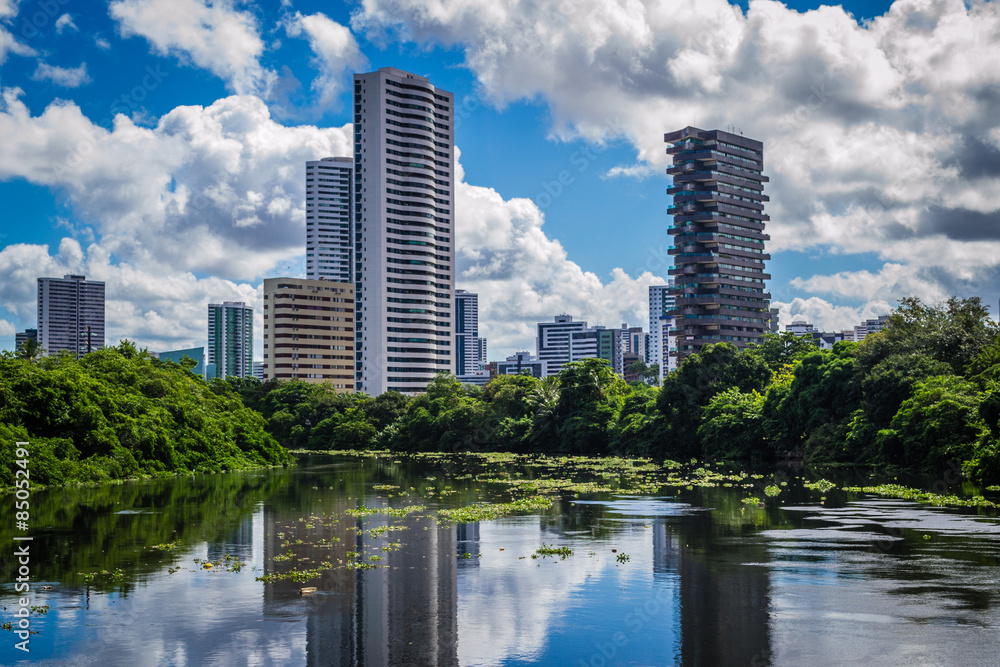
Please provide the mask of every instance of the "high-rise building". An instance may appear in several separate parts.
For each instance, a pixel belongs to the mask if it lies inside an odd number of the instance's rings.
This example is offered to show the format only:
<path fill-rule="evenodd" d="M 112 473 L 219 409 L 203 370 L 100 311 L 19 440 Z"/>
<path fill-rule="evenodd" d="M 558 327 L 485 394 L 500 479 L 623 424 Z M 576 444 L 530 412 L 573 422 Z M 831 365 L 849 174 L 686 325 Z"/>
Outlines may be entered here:
<path fill-rule="evenodd" d="M 172 361 L 179 364 L 186 358 L 196 363 L 189 369 L 193 374 L 204 377 L 206 372 L 205 361 L 205 351 L 204 347 L 197 347 L 161 352 L 154 355 L 161 361 Z"/>
<path fill-rule="evenodd" d="M 374 395 L 390 389 L 408 393 L 421 392 L 438 372 L 455 369 L 454 263 L 454 174 L 453 95 L 434 86 L 428 79 L 393 68 L 382 68 L 375 72 L 354 75 L 354 222 L 358 388 Z"/>
<path fill-rule="evenodd" d="M 62 278 L 38 278 L 38 322 L 37 339 L 41 348 L 51 355 L 65 350 L 78 358 L 89 351 L 105 347 L 105 283 L 100 281 L 89 281 L 82 275 L 67 275 Z"/>
<path fill-rule="evenodd" d="M 661 383 L 666 374 L 676 369 L 676 356 L 670 356 L 670 350 L 676 346 L 674 337 L 670 333 L 674 320 L 668 313 L 674 307 L 675 299 L 669 292 L 674 283 L 673 278 L 669 278 L 667 285 L 650 285 L 649 290 L 649 345 L 647 351 L 646 360 L 648 364 L 659 364 L 659 378 Z"/>
<path fill-rule="evenodd" d="M 611 345 L 609 335 L 601 333 L 609 331 L 604 327 L 589 328 L 586 321 L 574 321 L 572 316 L 563 314 L 555 317 L 553 322 L 537 323 L 536 354 L 538 359 L 547 363 L 547 373 L 553 375 L 558 373 L 567 362 L 600 357 L 600 345 L 603 334 L 606 345 Z"/>
<path fill-rule="evenodd" d="M 769 237 L 764 231 L 768 216 L 762 211 L 769 198 L 761 193 L 769 178 L 763 175 L 763 144 L 738 134 L 687 127 L 664 135 L 674 162 L 667 172 L 674 178 L 668 193 L 673 196 L 671 234 L 674 238 L 670 254 L 674 256 L 674 267 L 669 272 L 676 281 L 669 293 L 676 298 L 674 308 L 667 313 L 674 317 L 678 357 L 683 358 L 712 343 L 729 342 L 741 348 L 758 341 L 770 328 L 769 295 L 765 290 L 765 281 L 771 277 L 764 272 L 765 244 Z"/>
<path fill-rule="evenodd" d="M 313 280 L 325 279 L 337 282 L 353 282 L 353 241 L 352 237 L 353 211 L 353 159 L 348 157 L 328 157 L 306 163 L 306 277 Z"/>
<path fill-rule="evenodd" d="M 26 329 L 23 331 L 15 333 L 15 351 L 20 349 L 28 340 L 38 341 L 38 329 Z"/>
<path fill-rule="evenodd" d="M 225 302 L 221 304 L 208 304 L 208 344 L 207 359 L 209 380 L 214 377 L 223 379 L 230 376 L 245 377 L 252 375 L 253 329 L 253 310 L 243 302 Z"/>
<path fill-rule="evenodd" d="M 454 371 L 457 376 L 479 375 L 484 373 L 487 360 L 487 346 L 485 337 L 479 337 L 478 316 L 478 294 L 464 290 L 455 290 L 455 321 L 456 325 L 455 344 L 456 367 Z"/>
<path fill-rule="evenodd" d="M 330 382 L 336 390 L 353 393 L 355 385 L 354 284 L 282 277 L 264 279 L 263 379 L 297 379 L 308 382 Z"/>

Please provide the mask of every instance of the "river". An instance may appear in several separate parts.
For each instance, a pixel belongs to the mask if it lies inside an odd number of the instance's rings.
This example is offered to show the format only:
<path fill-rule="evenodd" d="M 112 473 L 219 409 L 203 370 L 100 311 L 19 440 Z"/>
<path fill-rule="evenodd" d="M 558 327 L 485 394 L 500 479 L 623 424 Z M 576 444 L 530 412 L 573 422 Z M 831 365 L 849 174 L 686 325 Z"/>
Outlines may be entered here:
<path fill-rule="evenodd" d="M 17 625 L 17 547 L 29 544 L 30 654 L 14 647 L 21 640 L 12 629 L 0 630 L 0 664 L 112 665 L 406 665 L 564 665 L 571 667 L 698 665 L 996 665 L 1000 651 L 1000 520 L 993 508 L 946 508 L 841 491 L 807 490 L 801 473 L 786 469 L 724 483 L 672 486 L 655 483 L 647 472 L 642 493 L 619 489 L 614 471 L 588 469 L 596 489 L 548 490 L 551 506 L 469 524 L 444 521 L 437 510 L 512 498 L 495 473 L 537 490 L 537 480 L 563 473 L 550 462 L 545 475 L 521 463 L 449 457 L 315 455 L 292 468 L 146 481 L 100 487 L 42 490 L 31 497 L 31 541 L 14 543 L 12 530 L 0 531 L 3 621 Z M 12 495 L 0 507 L 0 526 L 14 526 Z M 781 490 L 772 497 L 759 493 L 766 482 Z"/>

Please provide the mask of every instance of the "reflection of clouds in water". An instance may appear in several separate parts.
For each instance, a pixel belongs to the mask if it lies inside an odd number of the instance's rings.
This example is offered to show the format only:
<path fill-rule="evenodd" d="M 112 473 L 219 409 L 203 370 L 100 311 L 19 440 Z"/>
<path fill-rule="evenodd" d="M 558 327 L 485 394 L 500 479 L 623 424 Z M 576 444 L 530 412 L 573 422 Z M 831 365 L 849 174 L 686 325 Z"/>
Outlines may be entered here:
<path fill-rule="evenodd" d="M 1000 556 L 1000 519 L 969 516 L 960 510 L 921 505 L 908 501 L 870 499 L 831 509 L 820 506 L 782 507 L 789 513 L 804 515 L 806 528 L 762 531 L 761 537 L 768 542 L 770 558 L 772 665 L 822 664 L 837 655 L 837 664 L 995 664 L 1000 614 L 993 599 L 1000 574 L 995 558 Z M 985 633 L 991 633 L 993 641 L 984 641 Z"/>
<path fill-rule="evenodd" d="M 820 506 L 803 506 L 781 507 L 786 511 L 808 513 L 808 518 L 832 523 L 842 530 L 867 528 L 874 524 L 888 528 L 905 529 L 943 534 L 958 535 L 1000 539 L 1000 518 L 974 517 L 958 513 L 957 509 L 931 506 L 896 500 L 867 500 L 849 503 L 845 507 L 827 508 Z M 790 531 L 766 531 L 765 535 L 778 538 Z M 822 527 L 815 530 L 795 531 L 802 533 L 816 532 L 819 539 Z"/>
<path fill-rule="evenodd" d="M 541 525 L 536 517 L 480 523 L 480 549 L 483 554 L 479 568 L 460 571 L 458 586 L 459 661 L 464 665 L 490 666 L 501 665 L 512 659 L 528 661 L 539 659 L 569 610 L 578 602 L 586 604 L 591 594 L 585 590 L 606 577 L 616 578 L 614 585 L 623 586 L 642 578 L 641 585 L 648 585 L 652 576 L 650 536 L 646 527 L 619 532 L 613 537 L 619 552 L 628 552 L 632 556 L 628 568 L 617 568 L 609 547 L 591 539 L 579 542 Z M 575 553 L 564 560 L 550 557 L 533 560 L 529 556 L 544 543 L 572 547 Z M 597 557 L 587 556 L 591 550 L 601 552 Z"/>

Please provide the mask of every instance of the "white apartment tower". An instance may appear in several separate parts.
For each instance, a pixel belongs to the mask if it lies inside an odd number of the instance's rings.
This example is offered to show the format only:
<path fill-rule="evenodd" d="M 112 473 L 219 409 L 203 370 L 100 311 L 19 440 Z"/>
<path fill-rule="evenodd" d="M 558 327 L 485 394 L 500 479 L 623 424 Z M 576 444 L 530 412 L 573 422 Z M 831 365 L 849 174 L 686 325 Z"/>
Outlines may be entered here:
<path fill-rule="evenodd" d="M 676 368 L 677 359 L 669 354 L 671 347 L 676 347 L 669 332 L 673 322 L 673 318 L 667 315 L 668 311 L 674 308 L 675 297 L 669 294 L 669 290 L 673 285 L 673 278 L 669 278 L 667 285 L 649 285 L 649 347 L 647 351 L 647 363 L 651 364 L 655 363 L 659 364 L 661 383 L 664 376 Z"/>
<path fill-rule="evenodd" d="M 323 279 L 338 282 L 353 282 L 352 196 L 353 176 L 353 159 L 346 157 L 329 157 L 306 163 L 306 277 L 311 280 Z"/>
<path fill-rule="evenodd" d="M 358 389 L 375 396 L 389 389 L 409 393 L 421 392 L 438 372 L 455 369 L 454 263 L 454 177 L 453 94 L 435 88 L 426 78 L 393 68 L 382 68 L 375 72 L 354 75 L 354 220 Z"/>
<path fill-rule="evenodd" d="M 49 354 L 68 351 L 78 358 L 89 351 L 105 347 L 105 283 L 100 281 L 89 281 L 82 275 L 66 275 L 62 278 L 38 278 L 38 314 L 37 340 L 41 348 Z"/>
<path fill-rule="evenodd" d="M 455 315 L 456 328 L 455 341 L 455 351 L 456 365 L 454 371 L 457 376 L 475 375 L 484 373 L 487 360 L 487 342 L 485 338 L 479 336 L 478 319 L 478 294 L 459 289 L 455 291 Z"/>
<path fill-rule="evenodd" d="M 230 376 L 243 377 L 252 376 L 253 330 L 253 309 L 242 302 L 224 302 L 220 304 L 208 304 L 208 340 L 207 363 L 209 367 L 207 375 L 223 379 Z"/>

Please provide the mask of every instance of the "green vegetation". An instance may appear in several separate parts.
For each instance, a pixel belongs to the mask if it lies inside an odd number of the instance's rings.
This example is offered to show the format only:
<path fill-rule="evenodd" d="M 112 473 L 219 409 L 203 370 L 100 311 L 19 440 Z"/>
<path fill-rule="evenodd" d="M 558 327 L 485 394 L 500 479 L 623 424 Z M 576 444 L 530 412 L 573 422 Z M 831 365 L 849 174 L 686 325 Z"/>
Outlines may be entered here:
<path fill-rule="evenodd" d="M 93 352 L 78 360 L 66 355 L 43 358 L 5 354 L 0 357 L 0 479 L 5 486 L 13 485 L 17 466 L 16 441 L 29 441 L 30 479 L 33 487 L 78 482 L 100 482 L 188 473 L 202 473 L 248 469 L 291 462 L 292 458 L 265 429 L 266 423 L 261 415 L 245 407 L 228 383 L 218 381 L 207 384 L 181 365 L 154 359 L 125 340 L 118 346 Z"/>
<path fill-rule="evenodd" d="M 334 394 L 328 389 L 297 382 L 263 384 L 245 380 L 233 386 L 249 406 L 262 411 L 271 434 L 284 444 L 316 450 L 375 449 L 397 452 L 483 452 L 632 457 L 763 462 L 792 457 L 814 466 L 867 466 L 889 474 L 917 472 L 943 478 L 959 471 L 980 485 L 1000 482 L 1000 331 L 978 299 L 953 299 L 935 308 L 912 298 L 903 300 L 882 332 L 868 336 L 863 343 L 838 342 L 831 350 L 819 350 L 812 341 L 790 334 L 766 335 L 761 343 L 742 351 L 727 342 L 708 346 L 690 357 L 657 388 L 641 381 L 627 384 L 600 358 L 567 364 L 557 377 L 501 376 L 481 388 L 460 384 L 453 375 L 442 373 L 417 397 L 410 399 L 392 392 L 378 396 Z M 592 492 L 610 489 L 604 481 L 526 478 L 516 481 L 486 478 L 533 494 L 553 491 Z"/>

